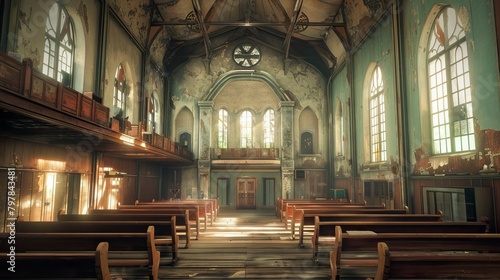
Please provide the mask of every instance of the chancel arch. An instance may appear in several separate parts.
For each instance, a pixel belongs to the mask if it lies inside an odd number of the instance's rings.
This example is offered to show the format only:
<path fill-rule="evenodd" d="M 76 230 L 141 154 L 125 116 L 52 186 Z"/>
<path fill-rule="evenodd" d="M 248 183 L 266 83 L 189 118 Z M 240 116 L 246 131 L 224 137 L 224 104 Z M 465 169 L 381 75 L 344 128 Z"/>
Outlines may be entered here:
<path fill-rule="evenodd" d="M 289 110 L 294 103 L 288 95 L 271 76 L 264 72 L 246 71 L 233 71 L 219 79 L 211 88 L 199 104 L 199 145 L 201 150 L 206 150 L 205 147 L 209 147 L 209 155 L 204 160 L 204 166 L 210 166 L 209 170 L 199 169 L 199 177 L 210 176 L 206 186 L 200 185 L 200 189 L 209 194 L 216 193 L 217 180 L 221 178 L 229 180 L 228 203 L 235 203 L 236 194 L 234 189 L 236 178 L 244 176 L 256 178 L 257 182 L 263 182 L 263 178 L 274 178 L 276 182 L 276 196 L 281 196 L 281 147 L 283 142 L 293 142 L 292 135 L 283 133 L 284 128 L 293 128 L 293 110 Z M 242 118 L 245 118 L 245 125 L 251 124 L 251 128 L 245 127 L 251 134 L 244 136 L 251 140 L 242 145 Z M 257 205 L 264 205 L 264 189 L 257 186 Z M 223 126 L 222 136 L 227 138 L 225 145 L 220 145 L 221 125 Z M 209 137 L 203 137 L 202 131 L 208 132 Z M 203 124 L 211 124 L 204 128 Z M 285 103 L 286 110 L 282 110 Z M 247 160 L 244 164 L 240 160 Z M 232 169 L 228 171 L 228 164 Z M 269 143 L 271 138 L 274 143 Z M 265 164 L 261 163 L 267 160 Z"/>

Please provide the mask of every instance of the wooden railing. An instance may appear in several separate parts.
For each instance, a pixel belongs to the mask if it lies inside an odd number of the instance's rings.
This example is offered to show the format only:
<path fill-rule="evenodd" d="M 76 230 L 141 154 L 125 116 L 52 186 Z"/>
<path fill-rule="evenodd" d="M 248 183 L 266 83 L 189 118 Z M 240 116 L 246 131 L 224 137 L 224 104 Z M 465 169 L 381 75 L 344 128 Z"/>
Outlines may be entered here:
<path fill-rule="evenodd" d="M 24 59 L 22 63 L 5 54 L 0 51 L 0 90 L 22 96 L 27 99 L 68 115 L 81 119 L 116 132 L 120 132 L 134 137 L 138 139 L 149 143 L 155 147 L 162 149 L 168 152 L 174 153 L 188 159 L 193 159 L 193 154 L 189 151 L 167 137 L 156 133 L 149 133 L 145 132 L 141 124 L 131 124 L 127 130 L 120 131 L 119 121 L 110 117 L 109 108 L 93 99 L 65 86 L 61 83 L 45 75 L 33 67 L 33 62 L 29 59 Z"/>
<path fill-rule="evenodd" d="M 214 148 L 212 154 L 212 159 L 279 159 L 279 149 L 273 148 L 227 148 L 223 149 L 219 148 Z"/>

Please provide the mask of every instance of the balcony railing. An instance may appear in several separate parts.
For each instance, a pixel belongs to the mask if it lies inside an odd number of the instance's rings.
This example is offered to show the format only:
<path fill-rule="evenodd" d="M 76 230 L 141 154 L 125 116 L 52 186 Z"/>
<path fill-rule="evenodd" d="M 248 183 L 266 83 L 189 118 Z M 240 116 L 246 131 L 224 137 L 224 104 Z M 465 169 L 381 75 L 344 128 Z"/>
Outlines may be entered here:
<path fill-rule="evenodd" d="M 279 159 L 279 149 L 275 148 L 214 148 L 212 154 L 212 159 Z"/>

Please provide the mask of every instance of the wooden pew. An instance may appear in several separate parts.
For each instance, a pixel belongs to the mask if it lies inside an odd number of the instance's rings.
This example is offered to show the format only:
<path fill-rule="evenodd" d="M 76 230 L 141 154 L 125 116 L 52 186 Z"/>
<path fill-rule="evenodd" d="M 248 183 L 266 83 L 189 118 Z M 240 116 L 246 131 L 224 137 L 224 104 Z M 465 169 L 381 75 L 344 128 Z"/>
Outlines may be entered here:
<path fill-rule="evenodd" d="M 176 232 L 179 237 L 182 231 L 186 237 L 185 249 L 190 247 L 190 240 L 191 232 L 189 222 L 189 210 L 175 210 L 176 213 L 171 212 L 158 214 L 154 213 L 139 213 L 132 211 L 106 210 L 102 211 L 99 210 L 95 211 L 91 214 L 65 214 L 62 210 L 58 212 L 58 221 L 171 221 L 172 217 L 175 216 L 176 224 Z"/>
<path fill-rule="evenodd" d="M 118 202 L 117 209 L 96 209 L 90 210 L 89 214 L 102 214 L 106 212 L 111 212 L 115 210 L 119 210 L 121 212 L 127 212 L 134 213 L 139 212 L 144 214 L 149 213 L 149 214 L 178 213 L 182 213 L 186 210 L 190 211 L 189 212 L 189 223 L 192 228 L 194 227 L 195 239 L 198 239 L 201 226 L 200 225 L 200 221 L 204 220 L 200 216 L 200 207 L 197 205 L 176 205 L 169 207 L 167 206 L 153 207 L 145 205 L 146 206 L 132 205 L 123 205 Z"/>
<path fill-rule="evenodd" d="M 365 202 L 361 203 L 353 203 L 348 201 L 328 200 L 321 200 L 299 201 L 286 201 L 286 200 L 281 203 L 280 209 L 281 208 L 280 220 L 287 222 L 292 214 L 291 210 L 290 208 L 294 206 L 298 206 L 298 209 L 303 209 L 309 207 L 329 207 L 327 206 L 335 207 L 339 206 L 360 207 L 367 206 Z M 380 208 L 380 205 L 375 207 Z M 374 206 L 369 206 L 372 207 Z"/>
<path fill-rule="evenodd" d="M 335 234 L 335 226 L 340 226 L 344 232 L 349 231 L 359 231 L 381 233 L 395 232 L 396 233 L 480 233 L 484 234 L 489 232 L 489 221 L 485 218 L 478 222 L 448 222 L 440 221 L 436 222 L 420 221 L 337 221 L 333 222 L 329 221 L 321 221 L 319 217 L 316 217 L 312 242 L 313 259 L 317 261 L 317 257 L 320 243 L 331 245 L 334 240 Z"/>
<path fill-rule="evenodd" d="M 15 237 L 15 273 L 5 270 L 0 271 L 0 277 L 4 279 L 21 278 L 84 278 L 111 279 L 110 267 L 122 268 L 127 267 L 146 267 L 149 279 L 158 279 L 160 252 L 156 249 L 154 241 L 154 226 L 149 226 L 147 231 L 123 233 L 117 232 L 62 232 L 44 231 L 45 222 L 26 222 L 30 224 L 36 223 L 33 232 L 27 232 L 28 226 L 22 225 L 23 232 L 17 231 Z M 1 251 L 5 252 L 6 248 L 5 239 L 2 237 Z M 1 253 L 0 260 L 5 260 L 9 255 Z M 112 251 L 107 251 L 110 246 Z M 50 222 L 56 224 L 59 222 Z"/>
<path fill-rule="evenodd" d="M 172 217 L 170 221 L 68 221 L 46 222 L 26 222 L 22 221 L 16 223 L 16 238 L 19 233 L 28 234 L 47 233 L 47 232 L 64 234 L 67 233 L 100 233 L 127 234 L 140 234 L 146 232 L 150 226 L 154 226 L 154 245 L 160 249 L 168 248 L 172 256 L 172 263 L 177 262 L 179 257 L 178 243 L 179 243 L 176 233 L 176 217 Z M 110 242 L 110 250 L 114 250 L 114 243 Z"/>
<path fill-rule="evenodd" d="M 299 246 L 303 246 L 304 242 L 304 238 L 306 229 L 310 229 L 310 233 L 314 231 L 315 217 L 319 216 L 322 221 L 328 221 L 334 219 L 336 215 L 342 214 L 377 215 L 404 215 L 408 214 L 408 206 L 403 209 L 389 209 L 355 208 L 344 208 L 338 207 L 336 208 L 312 209 L 304 209 L 298 210 L 300 219 L 299 228 L 298 227 L 299 235 Z M 297 226 L 295 222 L 292 226 L 292 239 L 294 239 L 297 231 Z M 437 217 L 432 218 L 437 220 Z"/>
<path fill-rule="evenodd" d="M 346 209 L 386 209 L 385 204 L 380 205 L 376 206 L 369 206 L 362 204 L 319 204 L 321 205 L 313 204 L 301 204 L 303 203 L 295 204 L 288 204 L 288 202 L 285 206 L 284 216 L 283 219 L 285 222 L 285 228 L 288 229 L 288 224 L 292 224 L 300 222 L 300 210 L 307 209 L 316 210 L 333 209 L 337 208 Z"/>
<path fill-rule="evenodd" d="M 277 198 L 275 202 L 275 206 L 276 216 L 281 219 L 282 217 L 282 213 L 285 209 L 286 202 L 287 203 L 300 203 L 321 204 L 348 204 L 353 202 L 351 200 L 343 199 L 289 199 Z"/>
<path fill-rule="evenodd" d="M 500 253 L 449 252 L 419 252 L 415 251 L 403 252 L 399 251 L 393 252 L 385 242 L 379 242 L 377 246 L 378 252 L 378 261 L 377 268 L 374 280 L 403 279 L 491 279 L 500 279 Z"/>
<path fill-rule="evenodd" d="M 180 200 L 176 201 L 144 202 L 135 201 L 135 206 L 147 207 L 145 206 L 152 207 L 163 207 L 172 208 L 187 207 L 195 205 L 199 207 L 199 216 L 200 222 L 204 222 L 204 229 L 207 229 L 208 222 L 212 225 L 215 218 L 215 212 L 213 208 L 214 206 L 212 201 L 204 200 Z"/>
<path fill-rule="evenodd" d="M 367 272 L 370 276 L 370 272 L 374 272 L 378 263 L 376 248 L 379 242 L 384 242 L 394 250 L 401 251 L 463 251 L 486 252 L 500 252 L 500 234 L 450 233 L 372 233 L 358 233 L 354 232 L 350 233 L 343 232 L 340 226 L 335 226 L 335 239 L 332 251 L 330 253 L 330 265 L 332 272 L 332 280 L 339 280 L 341 276 L 345 276 L 350 273 L 351 276 L 363 277 L 362 273 Z M 365 271 L 365 267 L 371 268 Z"/>
<path fill-rule="evenodd" d="M 95 251 L 83 252 L 39 252 L 17 253 L 14 260 L 4 253 L 0 254 L 0 261 L 7 264 L 9 267 L 2 267 L 0 274 L 0 278 L 5 279 L 21 279 L 41 277 L 49 278 L 66 278 L 77 279 L 81 278 L 86 279 L 111 280 L 111 274 L 109 270 L 108 253 L 108 242 L 100 242 Z M 8 263 L 12 262 L 13 266 Z"/>

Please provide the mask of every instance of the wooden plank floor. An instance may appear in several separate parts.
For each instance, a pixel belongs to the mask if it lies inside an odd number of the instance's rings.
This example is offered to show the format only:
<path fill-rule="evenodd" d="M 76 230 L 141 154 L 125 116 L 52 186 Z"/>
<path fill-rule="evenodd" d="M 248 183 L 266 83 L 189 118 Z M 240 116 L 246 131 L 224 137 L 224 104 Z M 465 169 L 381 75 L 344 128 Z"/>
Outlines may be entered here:
<path fill-rule="evenodd" d="M 312 252 L 310 244 L 310 239 L 306 240 L 306 246 L 302 248 L 298 246 L 298 240 L 290 240 L 290 233 L 275 215 L 274 208 L 268 208 L 253 210 L 237 210 L 229 208 L 222 208 L 216 222 L 206 230 L 201 231 L 199 240 L 193 240 L 190 249 L 180 249 L 178 262 L 174 265 L 169 262 L 171 252 L 162 252 L 162 264 L 160 268 L 160 279 L 316 279 L 331 279 L 328 255 L 328 250 L 323 250 L 317 263 L 312 260 Z M 119 276 L 123 279 L 135 279 L 144 278 L 131 271 L 114 271 L 112 273 Z"/>

